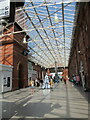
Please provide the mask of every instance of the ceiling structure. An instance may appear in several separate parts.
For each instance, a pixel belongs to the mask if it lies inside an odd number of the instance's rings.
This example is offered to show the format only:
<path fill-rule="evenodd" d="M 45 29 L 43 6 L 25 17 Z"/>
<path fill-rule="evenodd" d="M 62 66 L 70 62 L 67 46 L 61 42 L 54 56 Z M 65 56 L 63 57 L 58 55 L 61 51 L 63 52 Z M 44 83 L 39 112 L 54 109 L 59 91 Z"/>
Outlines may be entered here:
<path fill-rule="evenodd" d="M 55 67 L 55 64 L 57 64 L 57 67 L 64 67 L 68 66 L 68 62 L 69 58 L 70 50 L 72 35 L 73 28 L 75 25 L 74 16 L 75 18 L 75 9 L 76 3 L 74 2 L 59 2 L 52 0 L 47 0 L 49 1 L 43 0 L 39 2 L 38 0 L 34 1 L 29 0 L 31 1 L 25 3 L 23 8 L 18 8 L 16 11 L 16 21 L 22 28 L 30 37 L 27 42 L 28 42 L 29 55 L 29 59 L 37 64 L 41 65 L 42 67 L 49 68 Z"/>

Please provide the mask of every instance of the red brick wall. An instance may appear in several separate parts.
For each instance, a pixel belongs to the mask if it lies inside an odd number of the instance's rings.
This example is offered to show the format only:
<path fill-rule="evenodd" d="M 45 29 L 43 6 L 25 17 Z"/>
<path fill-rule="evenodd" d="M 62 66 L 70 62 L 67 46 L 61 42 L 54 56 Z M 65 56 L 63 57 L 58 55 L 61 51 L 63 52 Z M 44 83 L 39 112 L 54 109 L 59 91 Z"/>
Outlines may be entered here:
<path fill-rule="evenodd" d="M 35 65 L 33 62 L 33 70 L 37 71 L 38 75 L 38 79 L 42 79 L 42 71 L 40 66 L 39 65 Z"/>
<path fill-rule="evenodd" d="M 26 87 L 28 82 L 28 56 L 25 56 L 22 54 L 23 50 L 27 50 L 27 45 L 22 43 L 24 36 L 24 34 L 22 33 L 18 33 L 20 34 L 11 35 L 7 37 L 5 37 L 1 39 L 0 38 L 0 42 L 2 42 L 1 46 L 0 47 L 0 51 L 3 53 L 0 53 L 0 63 L 3 64 L 9 65 L 13 66 L 13 70 L 12 83 L 13 90 L 16 89 L 20 88 L 19 87 L 19 65 L 23 66 L 22 67 L 21 73 L 22 75 L 22 87 Z M 8 33 L 12 31 L 19 31 L 21 30 L 19 26 L 16 23 L 13 28 L 12 24 L 8 29 L 10 30 L 6 31 L 4 31 Z"/>
<path fill-rule="evenodd" d="M 46 73 L 46 69 L 45 68 L 38 65 L 35 65 L 35 63 L 31 64 L 33 65 L 33 70 L 37 71 L 38 75 L 38 79 L 43 79 L 43 77 L 44 77 Z M 42 74 L 43 74 L 43 75 L 42 76 Z"/>
<path fill-rule="evenodd" d="M 8 35 L 10 36 L 5 36 L 0 38 L 0 64 L 10 65 L 13 66 L 13 35 Z M 7 34 L 13 31 L 14 28 L 11 26 L 8 27 L 9 30 L 7 31 L 5 30 L 4 34 Z"/>
<path fill-rule="evenodd" d="M 79 7 L 78 7 L 80 11 L 79 11 L 77 20 L 76 25 L 75 31 L 74 34 L 74 38 L 71 51 L 71 55 L 69 61 L 69 74 L 70 78 L 74 73 L 75 75 L 80 73 L 80 62 L 82 61 L 84 69 L 84 73 L 86 76 L 86 80 L 89 85 L 90 83 L 90 60 L 88 59 L 90 56 L 90 47 L 89 49 L 90 45 L 89 43 L 90 39 L 89 41 L 90 35 L 90 15 L 89 17 L 90 11 L 90 7 L 89 3 L 83 3 L 81 2 Z M 80 51 L 80 53 L 77 52 Z"/>
<path fill-rule="evenodd" d="M 90 89 L 90 1 L 89 4 L 87 6 L 87 13 L 86 14 L 88 19 L 87 20 L 88 29 L 87 27 L 88 34 L 87 35 L 88 43 L 87 41 L 88 46 L 87 50 L 87 54 L 88 68 L 88 85 Z"/>
<path fill-rule="evenodd" d="M 0 56 L 0 64 L 10 65 L 13 66 L 13 44 L 8 44 L 6 45 L 0 46 L 0 51 L 1 49 Z"/>

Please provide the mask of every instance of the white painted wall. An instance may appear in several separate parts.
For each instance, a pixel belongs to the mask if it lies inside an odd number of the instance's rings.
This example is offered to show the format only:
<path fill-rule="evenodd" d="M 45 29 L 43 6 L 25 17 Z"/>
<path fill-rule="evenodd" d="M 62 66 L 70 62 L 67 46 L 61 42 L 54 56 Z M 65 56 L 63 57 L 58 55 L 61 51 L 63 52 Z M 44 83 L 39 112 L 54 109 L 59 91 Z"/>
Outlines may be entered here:
<path fill-rule="evenodd" d="M 14 67 L 11 66 L 0 64 L 0 93 L 8 91 L 11 91 L 12 89 L 12 68 Z M 8 79 L 10 79 L 10 86 L 7 86 L 8 82 Z"/>

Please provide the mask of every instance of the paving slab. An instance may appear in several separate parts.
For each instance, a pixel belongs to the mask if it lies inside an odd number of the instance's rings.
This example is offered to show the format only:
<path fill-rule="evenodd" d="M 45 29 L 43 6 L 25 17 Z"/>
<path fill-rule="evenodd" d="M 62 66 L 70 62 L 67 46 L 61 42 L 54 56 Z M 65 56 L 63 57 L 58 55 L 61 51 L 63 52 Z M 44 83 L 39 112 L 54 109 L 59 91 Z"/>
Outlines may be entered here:
<path fill-rule="evenodd" d="M 84 97 L 86 96 L 82 95 L 80 91 L 74 86 L 72 86 L 72 84 L 68 82 L 67 85 L 66 85 L 62 83 L 55 84 L 55 85 L 53 89 L 43 89 L 43 90 L 39 88 L 37 90 L 33 91 L 32 92 L 31 88 L 27 88 L 16 91 L 11 92 L 3 94 L 3 97 L 1 98 L 0 99 L 2 115 L 3 118 L 18 119 L 16 120 L 21 119 L 50 119 L 54 118 L 55 119 L 59 119 L 59 118 L 63 120 L 67 118 L 68 119 L 73 119 L 73 120 L 77 118 L 78 119 L 88 119 L 88 100 Z"/>

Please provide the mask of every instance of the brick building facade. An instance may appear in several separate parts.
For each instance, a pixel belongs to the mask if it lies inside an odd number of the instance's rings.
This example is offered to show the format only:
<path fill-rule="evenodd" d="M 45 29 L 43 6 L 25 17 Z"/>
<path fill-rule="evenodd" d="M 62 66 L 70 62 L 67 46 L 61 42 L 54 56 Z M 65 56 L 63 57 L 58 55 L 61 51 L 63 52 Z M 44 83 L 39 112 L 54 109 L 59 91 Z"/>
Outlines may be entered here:
<path fill-rule="evenodd" d="M 44 68 L 40 66 L 35 64 L 35 63 L 31 64 L 33 65 L 33 70 L 37 71 L 38 77 L 37 75 L 38 79 L 43 79 L 46 73 L 46 72 L 45 68 Z"/>
<path fill-rule="evenodd" d="M 23 44 L 23 41 L 22 43 L 25 34 L 23 33 L 19 33 L 17 34 L 13 34 L 0 38 L 0 52 L 1 50 L 0 59 L 0 64 L 3 64 L 13 66 L 12 81 L 12 90 L 21 88 L 26 87 L 28 83 L 27 84 L 28 80 L 28 56 L 24 54 L 27 50 L 28 53 L 27 46 L 27 44 Z M 9 33 L 13 31 L 15 31 L 13 32 L 20 31 L 21 29 L 20 27 L 16 22 L 13 26 L 12 24 L 7 27 L 7 31 L 5 28 L 4 31 L 4 35 L 5 33 Z"/>
<path fill-rule="evenodd" d="M 79 75 L 80 77 L 81 84 L 83 84 L 83 80 L 85 84 L 85 88 L 89 88 L 90 90 L 90 40 L 89 42 L 90 36 L 90 3 L 88 2 L 84 2 L 86 3 L 80 2 L 82 3 L 77 3 L 76 10 L 76 18 L 75 16 L 76 23 L 76 27 L 74 29 L 73 36 L 73 40 L 71 46 L 71 50 L 69 62 L 69 76 L 71 79 L 72 75 Z"/>

